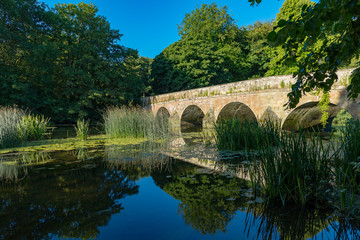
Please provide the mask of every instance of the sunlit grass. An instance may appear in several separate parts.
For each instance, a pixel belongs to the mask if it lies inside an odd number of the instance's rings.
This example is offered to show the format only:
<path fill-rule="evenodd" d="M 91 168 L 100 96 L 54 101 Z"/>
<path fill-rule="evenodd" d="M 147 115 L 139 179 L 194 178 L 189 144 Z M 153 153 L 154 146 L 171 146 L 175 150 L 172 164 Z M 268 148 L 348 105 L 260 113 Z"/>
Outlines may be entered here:
<path fill-rule="evenodd" d="M 22 110 L 16 107 L 0 107 L 0 148 L 5 148 L 19 145 L 21 143 L 21 139 L 18 133 L 18 128 L 19 124 L 22 119 L 22 118 L 26 116 L 26 113 Z"/>
<path fill-rule="evenodd" d="M 138 138 L 156 139 L 160 138 L 163 139 L 168 137 L 169 133 L 169 128 L 167 119 L 162 118 L 153 116 L 153 113 L 140 108 L 117 107 L 113 107 L 107 109 L 103 116 L 105 133 L 109 136 L 117 138 L 131 137 Z"/>

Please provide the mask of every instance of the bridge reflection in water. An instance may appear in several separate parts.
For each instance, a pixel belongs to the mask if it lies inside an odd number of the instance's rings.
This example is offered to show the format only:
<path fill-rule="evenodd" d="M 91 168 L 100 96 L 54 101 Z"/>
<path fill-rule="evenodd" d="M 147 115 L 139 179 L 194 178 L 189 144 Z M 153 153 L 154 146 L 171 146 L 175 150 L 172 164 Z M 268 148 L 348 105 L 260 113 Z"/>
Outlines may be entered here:
<path fill-rule="evenodd" d="M 32 239 L 55 238 L 92 238 L 107 239 L 102 230 L 108 227 L 119 236 L 130 239 L 143 231 L 142 237 L 157 238 L 159 234 L 171 231 L 177 234 L 190 233 L 188 225 L 195 231 L 190 236 L 194 238 L 209 235 L 219 239 L 225 239 L 229 236 L 236 236 L 242 239 L 307 239 L 316 236 L 320 239 L 342 239 L 359 237 L 360 224 L 339 219 L 335 215 L 333 210 L 325 209 L 308 209 L 296 207 L 275 207 L 267 203 L 265 199 L 255 197 L 250 187 L 246 172 L 247 156 L 238 152 L 220 152 L 208 146 L 200 133 L 184 133 L 166 144 L 150 142 L 134 145 L 108 145 L 94 149 L 82 148 L 70 152 L 30 153 L 23 155 L 17 153 L 1 157 L 0 172 L 3 181 L 0 187 L 2 206 L 0 210 L 0 239 L 21 239 L 25 236 Z M 183 219 L 183 224 L 169 225 L 166 221 L 173 222 L 179 214 Z M 166 199 L 167 203 L 157 206 L 156 202 L 164 198 L 164 192 L 171 197 Z M 177 212 L 169 207 L 177 204 Z M 126 227 L 129 222 L 137 226 Z M 145 218 L 150 211 L 151 218 Z M 141 192 L 151 192 L 146 196 Z"/>

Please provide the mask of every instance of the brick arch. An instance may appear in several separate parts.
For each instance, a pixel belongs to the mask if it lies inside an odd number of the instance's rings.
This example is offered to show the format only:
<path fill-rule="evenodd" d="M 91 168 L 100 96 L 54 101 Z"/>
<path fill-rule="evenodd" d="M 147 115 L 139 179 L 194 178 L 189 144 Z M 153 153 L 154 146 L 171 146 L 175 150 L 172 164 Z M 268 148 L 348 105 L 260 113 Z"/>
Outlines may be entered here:
<path fill-rule="evenodd" d="M 202 130 L 203 124 L 203 120 L 205 116 L 205 112 L 199 106 L 192 104 L 187 106 L 183 109 L 183 110 L 180 116 L 180 119 L 181 129 L 185 128 L 183 127 L 196 126 L 201 127 Z"/>
<path fill-rule="evenodd" d="M 238 102 L 230 102 L 223 106 L 216 116 L 216 121 L 223 119 L 232 119 L 230 118 L 245 119 L 251 120 L 253 119 L 257 121 L 257 118 L 255 114 L 249 106 L 244 103 L 240 102 L 236 101 Z"/>
<path fill-rule="evenodd" d="M 281 126 L 283 130 L 288 130 L 292 131 L 293 130 L 297 131 L 300 127 L 305 129 L 312 127 L 320 127 L 320 121 L 322 114 L 318 105 L 318 101 L 310 101 L 300 104 L 290 112 L 283 121 Z M 329 118 L 328 123 L 325 127 L 325 131 L 330 131 L 331 127 L 332 121 L 340 111 L 342 109 L 348 110 L 340 106 L 331 102 L 330 101 L 329 108 Z"/>
<path fill-rule="evenodd" d="M 267 106 L 267 108 L 260 114 L 259 119 L 260 122 L 270 120 L 268 121 L 278 122 L 280 124 L 282 120 L 278 115 L 278 113 L 273 110 L 271 106 Z"/>
<path fill-rule="evenodd" d="M 163 106 L 158 109 L 157 110 L 155 114 L 156 118 L 157 117 L 161 116 L 158 114 L 160 114 L 168 118 L 170 117 L 170 113 L 168 109 L 165 107 Z"/>

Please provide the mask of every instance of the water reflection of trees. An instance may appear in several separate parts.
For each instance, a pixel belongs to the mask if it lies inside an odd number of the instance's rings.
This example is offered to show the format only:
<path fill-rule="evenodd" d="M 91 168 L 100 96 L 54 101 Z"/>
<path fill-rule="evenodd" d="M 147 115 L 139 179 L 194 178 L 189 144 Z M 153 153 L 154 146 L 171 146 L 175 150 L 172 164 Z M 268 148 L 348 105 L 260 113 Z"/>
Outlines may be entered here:
<path fill-rule="evenodd" d="M 0 188 L 0 239 L 43 239 L 53 235 L 68 238 L 95 238 L 99 232 L 99 227 L 107 224 L 112 214 L 119 213 L 123 208 L 119 200 L 129 195 L 138 194 L 138 187 L 134 181 L 130 180 L 118 170 L 105 167 L 101 159 L 95 159 L 84 161 L 70 161 L 74 156 L 68 155 L 67 163 L 59 162 L 42 165 L 47 170 L 39 170 L 35 167 L 31 169 L 31 176 L 15 183 L 11 182 L 3 182 Z"/>
<path fill-rule="evenodd" d="M 175 198 L 181 201 L 178 210 L 183 217 L 186 223 L 191 225 L 195 229 L 199 231 L 203 234 L 214 234 L 219 231 L 226 232 L 226 228 L 228 224 L 233 218 L 237 210 L 245 205 L 247 201 L 241 197 L 242 192 L 241 187 L 246 187 L 246 181 L 235 178 L 229 178 L 224 176 L 201 173 L 197 172 L 197 168 L 189 164 L 179 162 L 175 162 L 171 172 L 154 172 L 152 176 L 156 184 L 162 188 L 166 192 Z"/>

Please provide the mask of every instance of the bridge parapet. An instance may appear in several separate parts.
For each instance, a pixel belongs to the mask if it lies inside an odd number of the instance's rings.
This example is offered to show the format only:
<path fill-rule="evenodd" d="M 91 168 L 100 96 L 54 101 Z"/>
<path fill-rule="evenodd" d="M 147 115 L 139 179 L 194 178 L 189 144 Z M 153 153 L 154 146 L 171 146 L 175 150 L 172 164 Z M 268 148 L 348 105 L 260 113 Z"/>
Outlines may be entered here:
<path fill-rule="evenodd" d="M 259 91 L 267 91 L 275 89 L 290 89 L 292 84 L 297 81 L 290 75 L 281 75 L 279 76 L 273 76 L 260 78 L 229 83 L 194 89 L 164 94 L 148 97 L 143 98 L 143 105 L 145 106 L 158 103 L 174 101 L 184 99 L 193 99 L 203 97 L 215 96 L 220 95 L 226 95 L 238 93 L 251 93 Z M 337 72 L 339 80 L 333 85 L 333 89 L 345 88 L 349 83 L 349 75 L 353 69 L 344 69 Z"/>
<path fill-rule="evenodd" d="M 284 75 L 282 76 L 275 76 L 243 81 L 201 88 L 159 95 L 143 99 L 143 105 L 156 114 L 161 113 L 169 116 L 171 125 L 175 128 L 177 128 L 188 123 L 211 127 L 219 118 L 230 118 L 232 117 L 254 119 L 260 121 L 269 118 L 280 121 L 282 125 L 287 121 L 285 125 L 287 129 L 296 129 L 295 125 L 301 122 L 307 122 L 310 127 L 320 123 L 321 113 L 316 104 L 321 100 L 319 95 L 309 93 L 303 96 L 298 104 L 298 108 L 290 110 L 284 108 L 284 104 L 288 101 L 287 95 L 292 84 L 296 80 L 290 75 Z M 331 112 L 331 117 L 335 116 L 340 109 L 345 109 L 356 119 L 360 119 L 360 97 L 355 101 L 349 101 L 347 98 L 347 92 L 346 88 L 349 83 L 349 75 L 353 69 L 345 69 L 338 72 L 339 81 L 334 84 L 330 92 Z"/>

